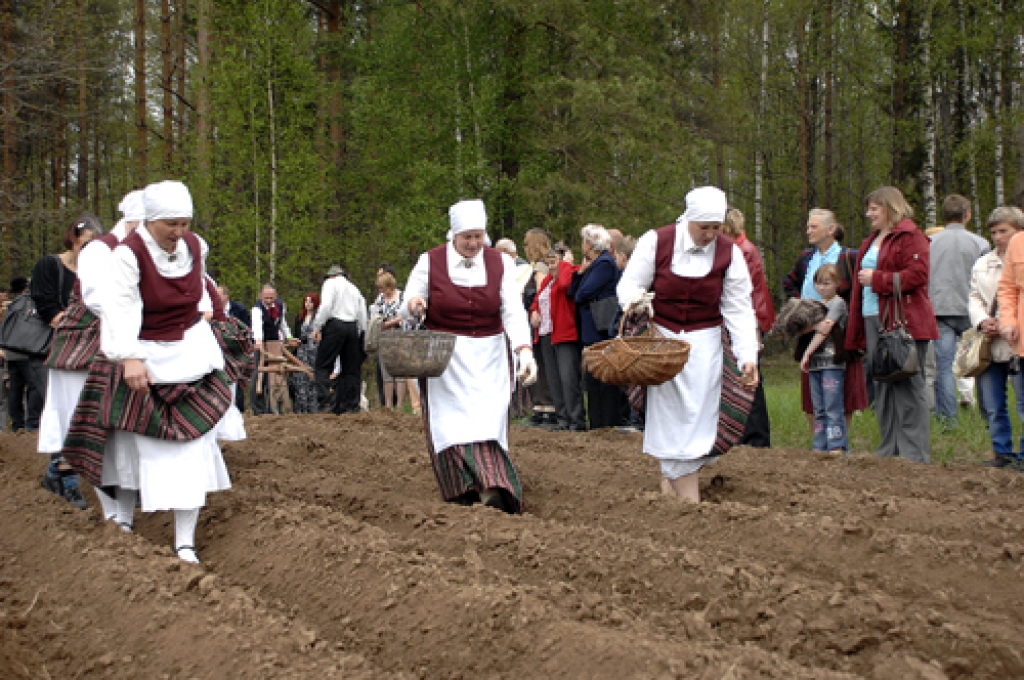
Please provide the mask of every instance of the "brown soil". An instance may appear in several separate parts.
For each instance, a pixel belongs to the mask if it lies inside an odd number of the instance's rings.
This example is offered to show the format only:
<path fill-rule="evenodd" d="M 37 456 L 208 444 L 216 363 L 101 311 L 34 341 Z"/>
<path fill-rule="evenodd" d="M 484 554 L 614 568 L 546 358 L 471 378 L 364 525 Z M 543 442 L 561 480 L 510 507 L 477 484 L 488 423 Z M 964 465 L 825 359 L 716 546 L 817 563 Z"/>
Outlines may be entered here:
<path fill-rule="evenodd" d="M 515 518 L 490 509 L 447 506 L 438 498 L 418 418 L 378 412 L 353 416 L 283 416 L 249 420 L 250 441 L 225 447 L 236 488 L 210 497 L 196 536 L 205 567 L 183 565 L 170 553 L 171 515 L 138 515 L 132 536 L 102 521 L 96 506 L 78 512 L 38 486 L 45 463 L 28 436 L 0 435 L 0 678 L 625 678 L 1023 678 L 1024 590 L 1022 583 L 1024 474 L 976 467 L 927 467 L 862 455 L 840 458 L 793 450 L 734 450 L 704 476 L 705 503 L 697 507 L 659 495 L 657 466 L 640 452 L 640 436 L 601 432 L 582 435 L 513 428 L 513 453 L 523 479 L 527 514 Z"/>

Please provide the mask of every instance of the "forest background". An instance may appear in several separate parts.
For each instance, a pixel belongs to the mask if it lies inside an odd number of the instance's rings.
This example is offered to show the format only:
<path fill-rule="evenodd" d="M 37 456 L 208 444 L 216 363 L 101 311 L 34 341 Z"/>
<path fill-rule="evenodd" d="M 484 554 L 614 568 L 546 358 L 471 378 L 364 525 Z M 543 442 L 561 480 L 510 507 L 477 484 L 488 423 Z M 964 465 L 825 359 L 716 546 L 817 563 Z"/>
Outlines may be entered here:
<path fill-rule="evenodd" d="M 810 207 L 831 207 L 848 230 L 847 245 L 857 246 L 866 233 L 862 199 L 878 185 L 899 185 L 916 208 L 921 226 L 933 225 L 942 196 L 955 191 L 973 199 L 977 231 L 993 206 L 1024 200 L 1024 2 L 1014 0 L 416 0 L 0 0 L 0 280 L 28 272 L 40 255 L 59 251 L 61 233 L 81 210 L 93 211 L 112 227 L 122 195 L 157 179 L 176 178 L 190 185 L 196 206 L 194 229 L 211 243 L 210 272 L 240 300 L 252 302 L 262 282 L 273 281 L 295 310 L 303 291 L 317 290 L 328 265 L 342 261 L 369 298 L 376 264 L 390 260 L 404 278 L 419 252 L 444 240 L 449 204 L 466 197 L 486 201 L 492 238 L 521 236 L 535 226 L 577 246 L 579 227 L 592 221 L 636 235 L 675 220 L 692 186 L 716 183 L 747 216 L 747 233 L 762 249 L 771 286 L 781 298 L 780 282 L 805 244 L 803 225 Z"/>

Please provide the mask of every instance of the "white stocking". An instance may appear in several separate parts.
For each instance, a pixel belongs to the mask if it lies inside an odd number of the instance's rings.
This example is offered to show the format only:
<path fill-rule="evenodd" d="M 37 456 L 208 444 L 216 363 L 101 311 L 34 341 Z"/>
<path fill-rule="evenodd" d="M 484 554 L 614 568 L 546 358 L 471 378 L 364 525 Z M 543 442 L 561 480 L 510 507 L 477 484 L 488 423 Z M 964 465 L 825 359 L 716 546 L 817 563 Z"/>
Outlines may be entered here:
<path fill-rule="evenodd" d="M 94 487 L 98 499 L 100 503 L 104 519 L 109 520 L 116 520 L 118 506 L 115 498 L 112 497 L 98 487 Z"/>
<path fill-rule="evenodd" d="M 175 524 L 175 549 L 181 559 L 185 561 L 198 563 L 198 557 L 194 547 L 195 543 L 194 537 L 200 510 L 200 508 L 174 510 Z"/>
<path fill-rule="evenodd" d="M 116 492 L 117 496 L 117 505 L 116 520 L 121 527 L 126 531 L 132 531 L 134 514 L 138 493 L 134 490 L 119 487 Z"/>

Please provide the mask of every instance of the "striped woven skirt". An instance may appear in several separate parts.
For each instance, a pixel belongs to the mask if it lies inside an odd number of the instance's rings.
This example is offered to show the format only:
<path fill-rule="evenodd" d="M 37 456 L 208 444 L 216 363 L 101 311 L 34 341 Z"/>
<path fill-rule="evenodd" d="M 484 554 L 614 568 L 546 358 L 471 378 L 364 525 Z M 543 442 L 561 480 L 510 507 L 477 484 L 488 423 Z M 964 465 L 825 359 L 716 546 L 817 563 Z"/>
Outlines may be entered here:
<path fill-rule="evenodd" d="M 422 414 L 430 459 L 443 501 L 469 504 L 474 502 L 482 491 L 496 489 L 503 493 L 506 509 L 516 515 L 522 512 L 522 489 L 518 474 L 506 451 L 495 440 L 455 445 L 435 452 L 430 429 L 430 417 L 429 392 L 424 378 L 419 383 L 420 389 Z"/>

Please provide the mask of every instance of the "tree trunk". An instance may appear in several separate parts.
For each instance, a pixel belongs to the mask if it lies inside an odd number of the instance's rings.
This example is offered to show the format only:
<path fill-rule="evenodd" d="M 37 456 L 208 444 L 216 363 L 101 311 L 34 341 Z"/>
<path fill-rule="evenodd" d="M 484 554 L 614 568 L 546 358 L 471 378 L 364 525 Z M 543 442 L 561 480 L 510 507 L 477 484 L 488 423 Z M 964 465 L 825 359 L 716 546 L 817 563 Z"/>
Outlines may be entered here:
<path fill-rule="evenodd" d="M 176 47 L 175 62 L 177 113 L 177 140 L 181 143 L 185 135 L 187 113 L 186 108 L 186 74 L 185 15 L 187 7 L 187 0 L 176 0 L 175 5 Z M 185 154 L 177 153 L 176 174 L 183 175 Z"/>
<path fill-rule="evenodd" d="M 269 280 L 272 285 L 275 283 L 277 246 L 276 237 L 277 197 L 277 145 L 273 82 L 272 75 L 268 74 L 267 89 L 271 162 L 270 241 Z"/>
<path fill-rule="evenodd" d="M 965 109 L 966 127 L 965 131 L 970 189 L 971 193 L 972 212 L 974 216 L 976 232 L 981 233 L 981 221 L 980 217 L 982 210 L 979 200 L 976 155 L 974 145 L 974 131 L 976 124 L 976 97 L 977 93 L 975 77 L 970 66 L 966 28 L 963 3 L 959 4 L 959 20 L 962 43 L 962 63 L 963 83 L 965 87 Z"/>
<path fill-rule="evenodd" d="M 806 19 L 800 17 L 797 35 L 797 72 L 799 133 L 800 199 L 801 197 L 800 209 L 801 219 L 808 214 L 810 208 L 809 201 L 809 194 L 810 170 L 809 166 L 810 128 L 808 100 L 808 86 L 806 70 Z"/>
<path fill-rule="evenodd" d="M 14 95 L 15 81 L 14 68 L 5 68 L 0 75 L 0 108 L 3 112 L 2 175 L 0 179 L 0 254 L 0 271 L 6 281 L 12 270 L 10 243 L 14 224 L 14 204 L 12 197 L 15 189 L 17 130 L 17 114 Z M 3 46 L 5 64 L 14 64 L 14 31 L 15 27 L 12 0 L 0 0 L 0 42 Z"/>
<path fill-rule="evenodd" d="M 761 65 L 756 138 L 755 167 L 755 218 L 754 223 L 755 239 L 759 247 L 763 242 L 763 223 L 764 207 L 763 194 L 765 155 L 764 151 L 763 124 L 766 110 L 768 53 L 769 49 L 769 19 L 768 12 L 770 0 L 764 0 L 762 16 Z"/>
<path fill-rule="evenodd" d="M 925 228 L 936 226 L 937 208 L 936 185 L 935 171 L 937 146 L 936 137 L 936 123 L 933 79 L 930 61 L 930 36 L 931 13 L 927 12 L 922 23 L 923 61 L 925 83 L 925 149 L 926 153 L 921 177 Z"/>
<path fill-rule="evenodd" d="M 1005 197 L 1004 176 L 1004 159 L 1002 113 L 1003 42 L 1001 22 L 997 21 L 996 29 L 995 62 L 993 109 L 994 137 L 994 160 L 995 206 L 1004 206 Z M 1003 0 L 997 0 L 997 17 L 1003 17 Z"/>
<path fill-rule="evenodd" d="M 833 69 L 834 47 L 833 48 L 834 0 L 827 0 L 825 11 L 825 65 L 824 84 L 825 92 L 824 115 L 824 179 L 824 203 L 830 209 L 835 210 L 833 190 L 833 148 L 834 144 L 832 127 L 834 78 Z"/>
<path fill-rule="evenodd" d="M 148 153 L 148 124 L 146 82 L 146 0 L 136 0 L 135 49 L 135 82 L 137 146 L 135 151 L 136 155 L 137 176 L 136 184 L 141 186 L 147 183 Z"/>
<path fill-rule="evenodd" d="M 170 0 L 161 0 L 161 59 L 162 67 L 161 80 L 163 115 L 163 165 L 165 173 L 171 173 L 174 153 L 173 118 L 173 54 L 171 34 Z"/>
<path fill-rule="evenodd" d="M 341 117 L 342 107 L 341 90 L 340 53 L 342 42 L 340 34 L 341 29 L 342 7 L 342 0 L 330 0 L 327 4 L 327 28 L 329 49 L 328 88 L 330 100 L 329 107 L 329 131 L 331 147 L 331 159 L 335 168 L 340 168 L 342 160 L 342 152 L 344 140 Z"/>
<path fill-rule="evenodd" d="M 912 51 L 913 31 L 911 6 L 912 0 L 899 0 L 895 11 L 896 23 L 894 32 L 895 48 L 893 67 L 892 103 L 893 138 L 891 181 L 897 188 L 903 185 L 908 173 L 906 145 L 904 139 L 905 132 L 903 128 L 912 115 L 912 108 L 910 100 L 910 93 L 913 64 L 909 62 Z"/>
<path fill-rule="evenodd" d="M 210 5 L 211 0 L 196 0 L 197 26 L 196 32 L 197 52 L 197 62 L 195 83 L 197 152 L 196 161 L 200 183 L 200 200 L 206 204 L 205 187 L 209 182 L 212 156 L 210 129 L 211 97 L 209 78 L 210 60 L 211 56 L 209 43 L 211 22 Z"/>
<path fill-rule="evenodd" d="M 78 43 L 78 116 L 79 125 L 76 194 L 83 208 L 88 205 L 89 171 L 89 121 L 87 103 L 87 80 L 85 64 L 86 60 L 85 49 L 85 7 L 87 0 L 76 0 L 77 20 L 79 30 Z"/>

